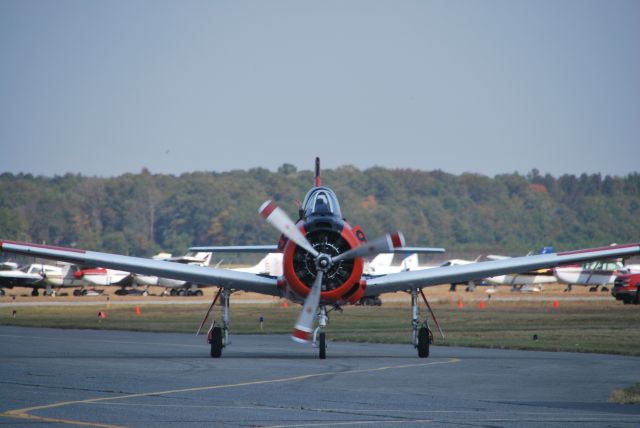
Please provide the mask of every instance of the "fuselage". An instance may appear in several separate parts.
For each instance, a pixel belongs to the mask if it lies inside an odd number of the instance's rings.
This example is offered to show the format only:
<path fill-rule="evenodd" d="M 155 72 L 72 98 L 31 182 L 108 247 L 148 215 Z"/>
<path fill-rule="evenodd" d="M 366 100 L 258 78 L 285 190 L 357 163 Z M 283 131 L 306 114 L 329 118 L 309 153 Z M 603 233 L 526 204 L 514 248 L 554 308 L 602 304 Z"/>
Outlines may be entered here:
<path fill-rule="evenodd" d="M 314 248 L 320 253 L 333 257 L 366 242 L 366 237 L 359 226 L 351 227 L 342 216 L 338 200 L 334 192 L 326 187 L 315 187 L 310 190 L 304 199 L 296 227 L 303 233 Z M 362 257 L 342 260 L 331 265 L 324 275 L 320 297 L 322 304 L 339 303 L 337 304 L 356 303 L 362 297 L 365 285 L 362 276 L 364 265 Z M 283 251 L 283 275 L 280 285 L 283 289 L 283 294 L 292 301 L 302 302 L 309 292 L 317 274 L 316 261 L 308 252 L 283 236 L 279 244 Z"/>
<path fill-rule="evenodd" d="M 615 278 L 619 270 L 623 269 L 622 263 L 616 262 L 609 262 L 605 263 L 599 262 L 592 262 L 577 266 L 568 266 L 558 267 L 554 269 L 554 274 L 559 281 L 568 284 L 593 286 L 608 285 L 613 284 Z"/>

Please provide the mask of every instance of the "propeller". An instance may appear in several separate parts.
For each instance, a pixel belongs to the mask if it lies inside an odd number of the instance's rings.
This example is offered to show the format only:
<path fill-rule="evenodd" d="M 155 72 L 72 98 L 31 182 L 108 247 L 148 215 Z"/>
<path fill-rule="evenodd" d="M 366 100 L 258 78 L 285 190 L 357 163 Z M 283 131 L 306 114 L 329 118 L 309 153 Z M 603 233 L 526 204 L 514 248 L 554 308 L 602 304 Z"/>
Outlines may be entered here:
<path fill-rule="evenodd" d="M 404 247 L 404 236 L 399 232 L 385 235 L 333 257 L 319 252 L 315 249 L 287 214 L 270 200 L 266 200 L 260 207 L 258 211 L 261 216 L 290 240 L 314 256 L 317 274 L 310 291 L 306 298 L 301 312 L 295 325 L 292 335 L 293 340 L 303 343 L 308 341 L 313 330 L 313 325 L 319 305 L 323 278 L 326 271 L 330 269 L 333 264 L 345 260 L 365 256 L 372 256 L 382 252 L 393 252 L 394 248 Z"/>
<path fill-rule="evenodd" d="M 296 322 L 294 328 L 291 338 L 300 343 L 307 343 L 313 330 L 313 325 L 320 299 L 321 288 L 324 271 L 319 269 L 315 280 L 309 294 L 306 299 L 302 309 Z"/>
<path fill-rule="evenodd" d="M 320 254 L 313 247 L 302 233 L 295 225 L 288 215 L 271 201 L 267 199 L 261 206 L 258 211 L 263 218 L 277 229 L 289 239 L 317 258 Z"/>
<path fill-rule="evenodd" d="M 352 259 L 356 257 L 369 256 L 377 255 L 378 253 L 391 252 L 396 248 L 403 247 L 405 243 L 403 234 L 400 232 L 396 232 L 392 234 L 385 234 L 385 235 L 372 240 L 362 245 L 347 251 L 332 258 L 332 262 L 335 263 L 347 259 Z"/>

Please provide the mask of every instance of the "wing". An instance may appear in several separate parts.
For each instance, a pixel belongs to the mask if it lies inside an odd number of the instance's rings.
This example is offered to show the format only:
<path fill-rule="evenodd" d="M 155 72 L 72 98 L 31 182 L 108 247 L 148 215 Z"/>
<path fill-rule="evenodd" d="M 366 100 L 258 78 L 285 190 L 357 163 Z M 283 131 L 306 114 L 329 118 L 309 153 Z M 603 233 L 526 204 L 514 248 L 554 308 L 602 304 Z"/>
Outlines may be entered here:
<path fill-rule="evenodd" d="M 425 254 L 442 253 L 446 252 L 444 248 L 434 247 L 399 247 L 394 249 L 394 253 L 406 253 L 411 254 L 416 253 Z"/>
<path fill-rule="evenodd" d="M 34 257 L 64 261 L 76 264 L 88 264 L 135 273 L 147 275 L 152 275 L 206 285 L 226 287 L 236 290 L 255 292 L 270 295 L 279 296 L 280 294 L 276 279 L 243 272 L 239 272 L 223 269 L 217 269 L 193 265 L 183 264 L 160 260 L 156 260 L 98 252 L 9 241 L 0 241 L 0 251 Z"/>
<path fill-rule="evenodd" d="M 572 263 L 578 263 L 622 257 L 627 257 L 640 254 L 640 244 L 628 244 L 564 252 L 519 257 L 460 265 L 441 267 L 436 267 L 422 270 L 401 272 L 368 279 L 365 295 L 372 296 L 387 292 L 401 291 L 443 284 L 457 283 L 504 274 L 524 272 L 544 268 L 549 268 Z"/>
<path fill-rule="evenodd" d="M 209 246 L 193 247 L 189 248 L 189 251 L 200 252 L 236 252 L 240 253 L 245 252 L 263 252 L 267 253 L 272 252 L 278 252 L 278 245 L 252 245 L 250 246 Z"/>
<path fill-rule="evenodd" d="M 189 251 L 202 252 L 236 252 L 240 253 L 245 252 L 266 252 L 266 253 L 279 251 L 278 245 L 251 245 L 249 246 L 207 246 L 193 247 L 189 248 Z M 440 253 L 444 253 L 446 249 L 437 247 L 397 247 L 393 249 L 393 253 L 419 253 L 423 254 Z"/>

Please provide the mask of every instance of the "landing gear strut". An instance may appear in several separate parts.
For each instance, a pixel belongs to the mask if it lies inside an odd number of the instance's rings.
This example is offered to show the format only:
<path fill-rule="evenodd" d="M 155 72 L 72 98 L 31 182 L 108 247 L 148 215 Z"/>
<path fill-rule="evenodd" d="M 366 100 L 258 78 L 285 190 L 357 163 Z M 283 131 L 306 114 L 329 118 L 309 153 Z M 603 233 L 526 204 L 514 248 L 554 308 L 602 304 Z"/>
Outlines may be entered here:
<path fill-rule="evenodd" d="M 223 307 L 222 326 L 216 325 L 216 320 L 213 321 L 208 333 L 208 341 L 211 347 L 210 354 L 212 358 L 221 358 L 223 348 L 231 344 L 229 333 L 230 315 L 229 306 L 230 294 L 231 294 L 230 290 L 225 288 L 218 292 L 215 297 L 209 310 L 213 307 L 218 297 L 221 296 L 221 302 Z"/>
<path fill-rule="evenodd" d="M 411 289 L 412 322 L 411 320 L 412 328 L 412 343 L 418 351 L 419 358 L 427 358 L 429 355 L 429 349 L 433 337 L 429 328 L 427 319 L 425 317 L 424 321 L 420 322 L 419 317 L 419 309 L 417 297 L 418 289 Z"/>
<path fill-rule="evenodd" d="M 319 307 L 318 314 L 318 325 L 313 333 L 313 346 L 317 346 L 319 351 L 319 359 L 326 359 L 326 335 L 324 331 L 328 322 L 328 317 L 326 308 L 324 305 Z"/>

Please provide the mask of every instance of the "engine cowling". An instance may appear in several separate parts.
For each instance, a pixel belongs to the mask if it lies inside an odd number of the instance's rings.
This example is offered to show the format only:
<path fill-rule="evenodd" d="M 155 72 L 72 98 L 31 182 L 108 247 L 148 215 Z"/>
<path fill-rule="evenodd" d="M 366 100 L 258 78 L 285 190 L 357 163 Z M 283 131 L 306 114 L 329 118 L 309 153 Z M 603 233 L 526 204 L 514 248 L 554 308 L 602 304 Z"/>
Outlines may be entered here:
<path fill-rule="evenodd" d="M 361 257 L 349 260 L 343 260 L 332 265 L 327 271 L 324 276 L 320 298 L 322 302 L 355 303 L 361 298 L 364 292 L 364 284 L 361 280 L 364 265 Z M 364 236 L 357 227 L 355 231 L 345 222 L 338 223 L 326 221 L 314 221 L 299 225 L 299 229 L 304 233 L 311 244 L 318 252 L 335 256 L 362 244 Z M 286 245 L 284 251 L 284 275 L 287 282 L 295 293 L 303 298 L 307 296 L 316 277 L 317 273 L 314 257 L 302 248 L 289 241 Z"/>

